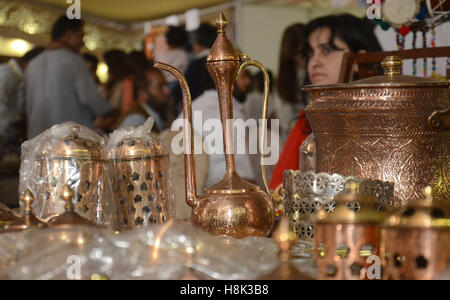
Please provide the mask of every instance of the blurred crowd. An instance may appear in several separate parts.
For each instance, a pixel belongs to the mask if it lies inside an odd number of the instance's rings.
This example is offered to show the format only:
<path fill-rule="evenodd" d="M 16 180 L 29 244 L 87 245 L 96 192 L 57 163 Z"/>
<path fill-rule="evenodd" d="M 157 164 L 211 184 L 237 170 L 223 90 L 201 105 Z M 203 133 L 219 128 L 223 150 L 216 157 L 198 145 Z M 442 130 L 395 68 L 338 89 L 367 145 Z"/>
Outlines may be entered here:
<path fill-rule="evenodd" d="M 205 23 L 193 32 L 186 32 L 183 27 L 169 26 L 165 32 L 146 42 L 146 51 L 126 53 L 120 50 L 111 50 L 104 53 L 102 59 L 90 54 L 80 54 L 83 44 L 83 21 L 71 20 L 63 16 L 53 25 L 50 44 L 46 47 L 35 48 L 19 59 L 12 59 L 0 67 L 0 161 L 11 155 L 20 155 L 20 146 L 23 141 L 35 137 L 53 125 L 68 121 L 73 121 L 93 129 L 102 134 L 107 134 L 118 128 L 142 125 L 148 117 L 153 117 L 155 134 L 168 131 L 176 117 L 182 117 L 181 110 L 182 93 L 176 78 L 153 67 L 153 61 L 158 61 L 174 66 L 186 76 L 193 100 L 193 111 L 203 111 L 203 122 L 210 118 L 220 118 L 215 86 L 206 68 L 206 58 L 217 37 L 217 28 Z M 279 68 L 275 77 L 269 69 L 271 87 L 269 117 L 280 121 L 279 139 L 283 152 L 272 177 L 271 187 L 275 188 L 282 182 L 282 172 L 287 168 L 298 168 L 298 146 L 311 131 L 303 112 L 308 102 L 308 96 L 300 89 L 308 84 L 336 84 L 344 52 L 381 51 L 380 46 L 373 33 L 373 27 L 366 21 L 345 14 L 320 18 L 305 24 L 294 24 L 285 30 L 280 47 Z M 264 82 L 263 72 L 252 73 L 245 69 L 237 78 L 233 90 L 234 118 L 261 119 Z M 239 175 L 260 185 L 259 161 L 249 155 L 237 155 L 236 160 Z M 226 172 L 223 156 L 211 157 L 206 185 L 214 183 Z M 108 65 L 108 82 L 102 83 L 96 75 L 99 58 Z M 354 75 L 357 79 L 357 69 Z"/>

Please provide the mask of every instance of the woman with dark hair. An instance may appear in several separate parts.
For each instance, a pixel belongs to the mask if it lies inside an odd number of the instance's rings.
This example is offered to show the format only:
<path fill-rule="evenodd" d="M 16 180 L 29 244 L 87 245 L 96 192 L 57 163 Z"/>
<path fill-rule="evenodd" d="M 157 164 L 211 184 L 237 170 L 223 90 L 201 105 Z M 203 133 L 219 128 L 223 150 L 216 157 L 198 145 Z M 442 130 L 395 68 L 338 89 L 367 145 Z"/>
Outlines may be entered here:
<path fill-rule="evenodd" d="M 334 84 L 338 83 L 344 53 L 349 52 L 356 53 L 381 51 L 381 47 L 373 31 L 374 27 L 368 22 L 348 14 L 334 15 L 319 18 L 311 21 L 305 28 L 305 35 L 308 41 L 307 50 L 307 65 L 309 81 L 314 85 Z M 282 183 L 284 170 L 289 169 L 297 170 L 299 167 L 299 148 L 308 135 L 312 132 L 304 111 L 302 111 L 296 124 L 283 148 L 280 158 L 274 170 L 270 184 L 270 189 L 275 189 Z M 353 70 L 354 73 L 352 78 L 357 79 L 357 70 Z"/>
<path fill-rule="evenodd" d="M 284 32 L 281 45 L 278 74 L 276 84 L 277 97 L 274 98 L 274 106 L 275 112 L 280 121 L 280 137 L 283 144 L 294 125 L 299 113 L 307 104 L 305 95 L 301 90 L 305 82 L 306 74 L 306 62 L 304 57 L 306 42 L 304 34 L 305 25 L 301 24 L 295 24 L 288 27 Z"/>

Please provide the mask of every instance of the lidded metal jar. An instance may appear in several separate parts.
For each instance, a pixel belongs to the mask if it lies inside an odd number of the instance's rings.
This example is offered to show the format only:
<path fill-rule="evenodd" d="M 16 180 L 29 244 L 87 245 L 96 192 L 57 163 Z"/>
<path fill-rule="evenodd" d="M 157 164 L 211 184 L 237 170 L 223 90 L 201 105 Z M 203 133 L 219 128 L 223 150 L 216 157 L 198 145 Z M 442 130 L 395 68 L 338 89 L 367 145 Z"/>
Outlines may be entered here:
<path fill-rule="evenodd" d="M 167 152 L 160 141 L 150 135 L 152 123 L 147 123 L 140 127 L 123 129 L 114 132 L 111 137 L 109 146 L 110 156 L 113 162 L 115 170 L 115 174 L 118 179 L 119 193 L 119 201 L 123 215 L 121 222 L 122 228 L 128 229 L 155 224 L 163 223 L 174 215 L 174 200 L 169 162 L 169 156 Z"/>
<path fill-rule="evenodd" d="M 406 279 L 415 280 L 430 280 L 434 278 L 442 272 L 448 267 L 450 258 L 450 219 L 446 211 L 445 207 L 438 205 L 433 201 L 431 194 L 431 187 L 424 188 L 424 198 L 410 203 L 406 211 L 402 214 L 398 213 L 391 215 L 386 223 L 385 234 L 386 243 L 385 264 L 385 279 L 402 280 Z"/>
<path fill-rule="evenodd" d="M 319 279 L 341 279 L 348 280 L 371 279 L 368 269 L 374 263 L 378 263 L 381 273 L 381 260 L 374 260 L 374 255 L 379 257 L 380 253 L 381 239 L 381 224 L 384 218 L 384 214 L 374 208 L 375 197 L 371 195 L 362 195 L 355 192 L 355 188 L 349 193 L 343 193 L 336 195 L 335 200 L 337 204 L 336 209 L 327 215 L 323 210 L 319 215 L 315 223 L 315 260 L 319 270 Z M 349 204 L 358 202 L 360 206 L 359 213 L 349 207 Z"/>
<path fill-rule="evenodd" d="M 117 195 L 115 191 L 116 183 L 114 176 L 112 163 L 107 159 L 107 153 L 105 147 L 106 142 L 103 138 L 91 130 L 75 123 L 69 122 L 55 126 L 33 139 L 26 142 L 22 145 L 22 161 L 20 173 L 20 188 L 22 192 L 29 188 L 35 196 L 35 200 L 33 204 L 33 209 L 37 217 L 45 220 L 55 215 L 64 213 L 66 204 L 60 196 L 66 185 L 74 190 L 75 196 L 72 201 L 76 212 L 81 216 L 95 223 L 116 228 L 118 211 Z"/>
<path fill-rule="evenodd" d="M 316 172 L 337 173 L 347 176 L 353 175 L 364 178 L 376 179 L 395 183 L 394 207 L 404 209 L 410 200 L 419 199 L 421 188 L 432 184 L 434 197 L 442 201 L 450 200 L 450 116 L 449 83 L 418 77 L 401 75 L 402 61 L 397 57 L 388 57 L 381 63 L 385 70 L 385 76 L 377 76 L 346 84 L 315 86 L 305 88 L 311 95 L 311 101 L 305 110 L 316 140 Z"/>

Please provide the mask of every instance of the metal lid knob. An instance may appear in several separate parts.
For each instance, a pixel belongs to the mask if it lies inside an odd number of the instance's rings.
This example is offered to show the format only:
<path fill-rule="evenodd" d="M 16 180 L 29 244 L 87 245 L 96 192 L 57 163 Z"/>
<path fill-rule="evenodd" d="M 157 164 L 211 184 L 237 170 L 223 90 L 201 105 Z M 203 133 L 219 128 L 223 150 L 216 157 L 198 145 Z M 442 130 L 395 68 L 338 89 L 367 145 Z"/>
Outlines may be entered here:
<path fill-rule="evenodd" d="M 397 56 L 388 56 L 381 62 L 381 66 L 383 67 L 385 74 L 385 75 L 389 76 L 400 75 L 402 74 L 402 67 L 403 63 L 401 59 Z"/>
<path fill-rule="evenodd" d="M 72 200 L 75 194 L 72 188 L 67 185 L 65 185 L 62 190 L 61 194 L 61 198 L 66 201 L 66 212 L 59 216 L 53 219 L 49 223 L 49 227 L 53 228 L 57 228 L 68 227 L 76 225 L 93 226 L 97 226 L 95 224 L 77 214 L 74 210 L 73 203 L 72 205 Z"/>
<path fill-rule="evenodd" d="M 29 189 L 27 189 L 23 195 L 22 194 L 21 200 L 24 206 L 24 210 L 26 214 L 29 214 L 32 210 L 32 204 L 34 200 L 34 196 L 33 195 Z"/>
<path fill-rule="evenodd" d="M 228 23 L 223 13 L 224 12 L 222 12 L 219 17 L 220 18 L 216 19 L 216 24 L 218 28 L 218 33 L 226 33 L 226 28 L 228 24 Z"/>

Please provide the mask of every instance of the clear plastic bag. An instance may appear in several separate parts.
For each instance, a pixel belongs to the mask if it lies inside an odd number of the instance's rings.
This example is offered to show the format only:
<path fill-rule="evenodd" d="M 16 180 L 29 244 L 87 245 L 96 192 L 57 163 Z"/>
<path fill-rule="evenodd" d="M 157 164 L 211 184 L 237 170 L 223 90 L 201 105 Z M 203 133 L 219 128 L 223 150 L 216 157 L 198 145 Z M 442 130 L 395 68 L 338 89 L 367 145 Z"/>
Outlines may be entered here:
<path fill-rule="evenodd" d="M 75 227 L 63 229 L 46 229 L 41 231 L 0 234 L 0 264 L 4 267 L 0 274 L 1 279 L 90 279 L 94 276 L 111 279 L 182 279 L 194 274 L 201 279 L 256 279 L 271 272 L 279 263 L 277 256 L 279 249 L 275 242 L 270 238 L 252 237 L 239 240 L 230 237 L 214 236 L 191 225 L 170 220 L 169 222 L 119 234 L 90 227 Z"/>
<path fill-rule="evenodd" d="M 40 219 L 45 220 L 57 214 L 65 212 L 65 203 L 61 196 L 64 185 L 70 186 L 76 192 L 73 201 L 76 212 L 83 217 L 95 223 L 116 229 L 119 222 L 118 192 L 112 164 L 107 158 L 105 148 L 106 142 L 100 135 L 89 129 L 73 122 L 68 122 L 59 125 L 55 125 L 38 136 L 22 144 L 22 161 L 20 169 L 20 195 L 28 189 L 34 194 L 33 212 Z"/>
<path fill-rule="evenodd" d="M 121 222 L 123 228 L 131 229 L 152 224 L 158 224 L 163 223 L 175 215 L 174 194 L 173 183 L 168 152 L 159 140 L 150 135 L 153 125 L 153 119 L 149 118 L 142 126 L 119 129 L 111 134 L 109 140 L 107 147 L 108 151 L 108 158 L 113 162 L 115 175 L 118 180 L 119 200 L 123 215 Z"/>

